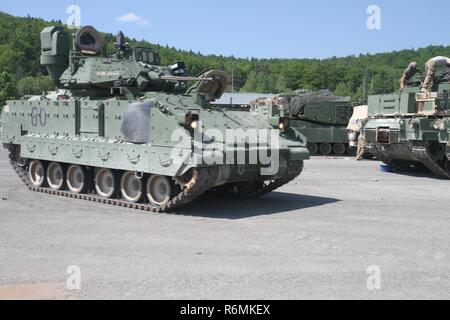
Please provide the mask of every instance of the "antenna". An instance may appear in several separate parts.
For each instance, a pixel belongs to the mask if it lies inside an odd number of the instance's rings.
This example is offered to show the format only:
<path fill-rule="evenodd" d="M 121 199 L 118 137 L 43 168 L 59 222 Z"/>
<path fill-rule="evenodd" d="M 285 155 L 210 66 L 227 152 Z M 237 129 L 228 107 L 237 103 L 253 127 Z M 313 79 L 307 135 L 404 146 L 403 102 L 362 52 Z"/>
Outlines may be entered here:
<path fill-rule="evenodd" d="M 125 37 L 122 31 L 119 31 L 116 38 L 116 47 L 121 50 L 123 49 L 126 43 Z"/>
<path fill-rule="evenodd" d="M 364 72 L 363 81 L 363 105 L 367 100 L 367 81 L 368 73 L 367 68 Z"/>
<path fill-rule="evenodd" d="M 232 62 L 232 73 L 231 84 L 232 88 L 231 89 L 233 95 L 234 93 L 234 70 L 235 64 L 236 63 Z"/>

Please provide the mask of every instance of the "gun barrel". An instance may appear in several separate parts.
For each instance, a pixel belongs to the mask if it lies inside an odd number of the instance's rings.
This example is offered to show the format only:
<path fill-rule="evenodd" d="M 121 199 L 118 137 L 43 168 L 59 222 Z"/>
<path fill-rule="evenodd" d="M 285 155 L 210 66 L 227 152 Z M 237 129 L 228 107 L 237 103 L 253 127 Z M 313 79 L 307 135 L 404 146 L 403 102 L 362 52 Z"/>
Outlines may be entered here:
<path fill-rule="evenodd" d="M 173 76 L 161 76 L 160 80 L 177 81 L 212 81 L 215 80 L 211 78 L 193 77 Z"/>

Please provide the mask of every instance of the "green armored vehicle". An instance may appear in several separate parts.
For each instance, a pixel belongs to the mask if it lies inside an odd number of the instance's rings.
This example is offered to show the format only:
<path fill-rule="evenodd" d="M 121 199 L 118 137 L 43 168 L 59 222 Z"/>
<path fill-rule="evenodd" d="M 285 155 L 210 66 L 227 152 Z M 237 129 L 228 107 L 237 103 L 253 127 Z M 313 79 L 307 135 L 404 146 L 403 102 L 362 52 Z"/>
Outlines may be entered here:
<path fill-rule="evenodd" d="M 355 153 L 349 146 L 348 140 L 347 127 L 350 118 L 353 112 L 353 108 L 349 98 L 339 97 L 334 95 L 328 90 L 323 90 L 315 92 L 311 92 L 300 90 L 292 94 L 282 94 L 284 106 L 284 115 L 291 119 L 290 125 L 306 137 L 308 144 L 308 148 L 312 155 L 317 154 L 328 155 L 333 154 L 341 156 L 347 153 Z M 260 99 L 253 102 L 253 109 L 261 107 L 265 104 L 265 99 Z"/>
<path fill-rule="evenodd" d="M 251 197 L 263 195 L 291 181 L 301 173 L 304 160 L 310 157 L 303 137 L 286 126 L 280 131 L 279 124 L 269 125 L 266 118 L 246 112 L 211 106 L 211 102 L 220 97 L 228 84 L 228 76 L 222 71 L 207 71 L 196 77 L 186 76 L 184 63 L 179 62 L 169 66 L 160 66 L 158 53 L 150 49 L 128 46 L 122 33 L 117 36 L 117 52 L 110 58 L 101 55 L 104 45 L 101 35 L 92 27 L 85 27 L 71 36 L 59 27 L 48 27 L 41 32 L 41 65 L 46 67 L 56 86 L 57 90 L 24 100 L 8 101 L 0 116 L 0 140 L 9 151 L 12 166 L 24 183 L 33 191 L 157 212 L 174 210 L 190 202 L 208 190 L 218 188 L 229 190 L 241 197 Z M 284 118 L 277 119 L 280 123 L 284 123 Z"/>
<path fill-rule="evenodd" d="M 401 82 L 401 89 L 399 93 L 370 96 L 368 100 L 369 118 L 363 125 L 362 132 L 368 150 L 395 171 L 412 170 L 425 167 L 435 175 L 439 177 L 450 178 L 450 142 L 449 138 L 450 118 L 450 59 L 442 57 L 437 57 L 430 60 L 427 64 L 427 78 L 417 74 L 417 64 L 412 63 L 405 72 Z M 436 65 L 435 61 L 440 61 Z"/>

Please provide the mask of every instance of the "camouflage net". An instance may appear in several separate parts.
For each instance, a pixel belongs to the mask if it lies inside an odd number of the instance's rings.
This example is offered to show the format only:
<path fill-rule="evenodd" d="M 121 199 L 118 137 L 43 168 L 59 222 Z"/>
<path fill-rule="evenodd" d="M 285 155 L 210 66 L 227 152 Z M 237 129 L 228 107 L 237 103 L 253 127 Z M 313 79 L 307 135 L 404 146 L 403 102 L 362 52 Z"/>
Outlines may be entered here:
<path fill-rule="evenodd" d="M 322 90 L 313 92 L 309 92 L 304 90 L 299 90 L 289 97 L 289 111 L 291 115 L 295 116 L 304 115 L 304 110 L 307 105 L 311 103 L 330 102 L 350 102 L 349 98 L 336 96 L 329 90 Z"/>
<path fill-rule="evenodd" d="M 434 82 L 437 83 L 443 83 L 450 82 L 450 68 L 446 67 L 436 69 L 436 71 L 434 77 Z M 408 87 L 413 87 L 420 86 L 424 80 L 425 76 L 425 75 L 418 71 L 415 75 L 405 82 Z"/>
<path fill-rule="evenodd" d="M 439 83 L 441 83 L 450 82 L 450 68 L 444 68 L 437 72 L 436 71 L 435 78 L 434 76 L 436 82 Z"/>

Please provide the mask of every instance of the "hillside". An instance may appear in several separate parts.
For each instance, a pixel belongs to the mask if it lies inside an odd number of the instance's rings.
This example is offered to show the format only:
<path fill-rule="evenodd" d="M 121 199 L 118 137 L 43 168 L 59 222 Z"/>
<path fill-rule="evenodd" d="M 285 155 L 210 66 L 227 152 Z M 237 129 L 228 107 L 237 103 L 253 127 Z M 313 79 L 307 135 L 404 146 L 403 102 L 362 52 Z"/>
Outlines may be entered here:
<path fill-rule="evenodd" d="M 422 69 L 427 59 L 433 56 L 440 55 L 450 56 L 450 46 L 431 46 L 426 48 L 371 55 L 363 55 L 338 58 L 334 57 L 322 60 L 310 59 L 239 59 L 214 55 L 208 55 L 175 49 L 134 39 L 129 39 L 129 43 L 153 47 L 160 51 L 163 65 L 179 61 L 185 61 L 192 74 L 197 74 L 203 70 L 211 68 L 222 69 L 230 73 L 233 64 L 235 68 L 235 90 L 243 92 L 268 92 L 275 93 L 295 90 L 299 88 L 312 89 L 322 89 L 327 88 L 339 95 L 351 96 L 355 101 L 363 100 L 363 93 L 372 94 L 395 91 L 398 86 L 398 80 L 407 64 L 413 60 L 417 61 Z M 61 25 L 61 21 L 45 21 L 41 19 L 28 17 L 22 18 L 16 17 L 0 12 L 0 75 L 0 84 L 5 91 L 8 76 L 4 72 L 8 73 L 14 86 L 6 92 L 0 93 L 0 101 L 6 97 L 37 93 L 43 90 L 52 88 L 52 84 L 43 72 L 39 65 L 39 56 L 40 52 L 39 33 L 46 25 Z M 105 49 L 106 55 L 113 52 L 115 35 L 104 33 L 107 45 Z"/>

